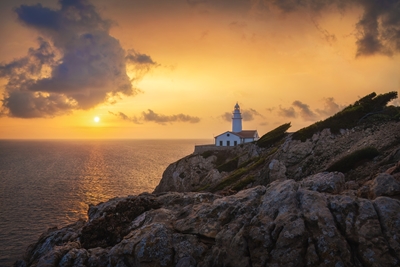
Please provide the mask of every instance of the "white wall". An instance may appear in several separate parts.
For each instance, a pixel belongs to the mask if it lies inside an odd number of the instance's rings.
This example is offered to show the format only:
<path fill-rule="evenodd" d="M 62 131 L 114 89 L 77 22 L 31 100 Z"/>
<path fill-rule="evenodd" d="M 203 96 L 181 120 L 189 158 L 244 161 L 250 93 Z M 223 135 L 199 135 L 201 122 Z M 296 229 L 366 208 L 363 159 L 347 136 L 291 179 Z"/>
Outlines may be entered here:
<path fill-rule="evenodd" d="M 215 138 L 215 145 L 217 146 L 221 146 L 221 142 L 222 142 L 222 146 L 228 146 L 227 143 L 229 140 L 229 146 L 234 146 L 235 144 L 235 140 L 237 145 L 241 143 L 241 138 L 231 133 L 227 132 L 225 133 L 220 135 Z"/>

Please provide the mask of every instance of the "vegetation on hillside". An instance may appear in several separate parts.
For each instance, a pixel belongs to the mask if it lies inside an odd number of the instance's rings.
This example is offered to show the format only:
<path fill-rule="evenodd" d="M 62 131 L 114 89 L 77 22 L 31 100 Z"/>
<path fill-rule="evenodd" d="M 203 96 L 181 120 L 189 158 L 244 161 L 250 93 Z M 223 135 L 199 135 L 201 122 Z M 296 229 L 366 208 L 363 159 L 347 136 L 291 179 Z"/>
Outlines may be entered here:
<path fill-rule="evenodd" d="M 262 136 L 256 143 L 259 147 L 269 147 L 275 143 L 281 140 L 285 135 L 287 130 L 291 127 L 291 123 L 286 123 L 276 128 Z"/>
<path fill-rule="evenodd" d="M 400 107 L 386 106 L 390 101 L 397 98 L 397 92 L 394 91 L 378 95 L 374 92 L 360 99 L 353 104 L 345 108 L 341 111 L 323 121 L 317 122 L 307 127 L 301 129 L 293 134 L 293 139 L 304 141 L 311 137 L 316 133 L 326 128 L 329 128 L 333 134 L 339 133 L 340 129 L 349 129 L 354 127 L 359 124 L 364 123 L 380 121 L 399 120 L 400 118 Z"/>
<path fill-rule="evenodd" d="M 327 171 L 331 172 L 335 171 L 344 172 L 344 173 L 349 171 L 354 168 L 358 165 L 368 160 L 370 160 L 374 158 L 379 155 L 379 151 L 376 148 L 372 147 L 365 147 L 365 148 L 355 151 L 352 153 L 340 159 L 327 168 Z"/>

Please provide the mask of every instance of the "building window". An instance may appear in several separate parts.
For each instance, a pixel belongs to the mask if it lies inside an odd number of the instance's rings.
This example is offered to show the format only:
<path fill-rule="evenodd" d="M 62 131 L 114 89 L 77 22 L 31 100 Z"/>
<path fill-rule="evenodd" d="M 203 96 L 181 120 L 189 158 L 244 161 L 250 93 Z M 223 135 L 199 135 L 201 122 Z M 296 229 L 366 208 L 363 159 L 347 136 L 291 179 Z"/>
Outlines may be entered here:
<path fill-rule="evenodd" d="M 227 136 L 229 137 L 230 135 L 228 132 Z"/>
<path fill-rule="evenodd" d="M 223 146 L 223 141 L 221 141 L 219 142 L 220 146 Z"/>
<path fill-rule="evenodd" d="M 234 141 L 234 146 L 238 145 L 237 144 L 237 141 Z"/>
<path fill-rule="evenodd" d="M 230 146 L 230 141 L 227 141 L 227 146 Z"/>

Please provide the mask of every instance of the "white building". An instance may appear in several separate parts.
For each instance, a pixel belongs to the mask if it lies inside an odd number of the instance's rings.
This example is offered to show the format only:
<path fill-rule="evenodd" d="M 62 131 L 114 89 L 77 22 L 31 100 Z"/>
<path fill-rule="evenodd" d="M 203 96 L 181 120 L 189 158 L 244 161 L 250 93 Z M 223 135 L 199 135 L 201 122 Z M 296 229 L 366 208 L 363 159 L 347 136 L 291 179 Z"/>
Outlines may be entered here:
<path fill-rule="evenodd" d="M 240 110 L 240 106 L 236 102 L 233 113 L 232 120 L 232 131 L 228 131 L 221 134 L 215 137 L 215 145 L 218 146 L 236 146 L 236 145 L 255 141 L 259 139 L 257 130 L 242 130 L 242 119 Z"/>

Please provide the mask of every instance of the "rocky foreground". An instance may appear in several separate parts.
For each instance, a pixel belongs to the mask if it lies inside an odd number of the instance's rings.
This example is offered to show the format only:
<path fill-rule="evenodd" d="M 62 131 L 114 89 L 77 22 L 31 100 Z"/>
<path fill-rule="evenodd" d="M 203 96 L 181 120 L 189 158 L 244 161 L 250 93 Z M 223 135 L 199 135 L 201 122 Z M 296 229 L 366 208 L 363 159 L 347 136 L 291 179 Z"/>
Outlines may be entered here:
<path fill-rule="evenodd" d="M 346 190 L 344 175 L 340 173 L 320 173 L 298 182 L 291 179 L 273 182 L 267 186 L 259 186 L 225 197 L 209 193 L 182 193 L 172 192 L 158 195 L 146 194 L 113 200 L 89 208 L 89 222 L 81 221 L 61 229 L 51 229 L 41 236 L 40 240 L 28 250 L 25 260 L 17 262 L 14 266 L 212 266 L 400 266 L 400 203 L 397 199 L 400 195 L 400 182 L 391 175 L 383 173 L 379 175 L 361 190 Z M 363 193 L 367 197 L 357 197 Z"/>
<path fill-rule="evenodd" d="M 60 229 L 54 228 L 43 234 L 37 242 L 29 247 L 23 259 L 16 262 L 14 266 L 117 266 L 121 267 L 138 266 L 363 266 L 400 266 L 400 122 L 392 122 L 346 130 L 334 135 L 327 129 L 318 133 L 304 142 L 293 140 L 290 134 L 272 146 L 261 148 L 254 144 L 239 146 L 226 152 L 208 152 L 190 155 L 169 166 L 154 193 L 113 199 L 89 208 L 87 221 L 80 221 Z M 351 153 L 361 151 L 366 148 L 372 148 L 377 154 L 367 158 L 362 156 L 342 172 L 333 170 Z"/>

